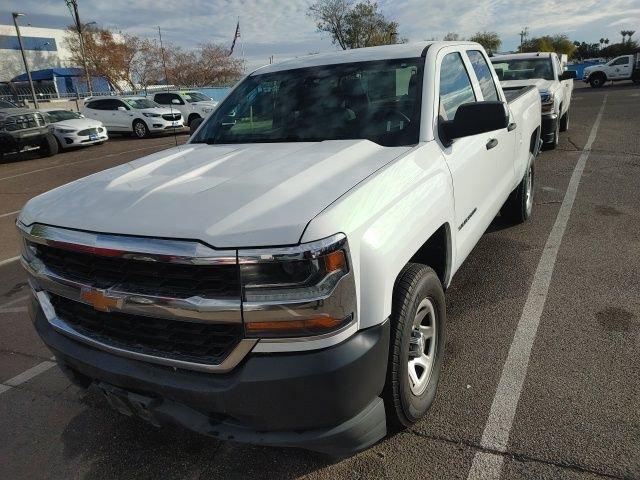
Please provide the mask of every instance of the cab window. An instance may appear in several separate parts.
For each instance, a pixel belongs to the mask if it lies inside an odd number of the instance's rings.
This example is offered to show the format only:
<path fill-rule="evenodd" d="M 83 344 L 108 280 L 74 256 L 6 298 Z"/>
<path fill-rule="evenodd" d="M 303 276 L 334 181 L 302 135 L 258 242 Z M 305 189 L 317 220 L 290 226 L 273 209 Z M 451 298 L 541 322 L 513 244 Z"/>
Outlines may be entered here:
<path fill-rule="evenodd" d="M 629 62 L 629 57 L 621 57 L 617 59 L 616 59 L 609 64 L 612 66 L 616 66 L 627 65 Z"/>
<path fill-rule="evenodd" d="M 471 63 L 479 83 L 485 101 L 498 101 L 499 99 L 498 92 L 489 66 L 483 54 L 477 50 L 471 50 L 466 52 Z"/>
<path fill-rule="evenodd" d="M 441 63 L 439 97 L 439 115 L 444 120 L 452 120 L 459 106 L 466 103 L 475 102 L 476 98 L 472 87 L 471 82 L 460 53 L 456 52 L 445 55 Z"/>

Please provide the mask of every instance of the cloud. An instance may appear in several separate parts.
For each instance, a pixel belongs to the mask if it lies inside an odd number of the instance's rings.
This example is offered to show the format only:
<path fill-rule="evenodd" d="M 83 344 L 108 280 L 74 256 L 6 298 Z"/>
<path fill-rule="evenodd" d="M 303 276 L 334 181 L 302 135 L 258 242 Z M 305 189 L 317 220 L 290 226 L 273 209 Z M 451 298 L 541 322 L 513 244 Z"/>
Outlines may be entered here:
<path fill-rule="evenodd" d="M 244 49 L 250 68 L 266 63 L 271 54 L 280 59 L 321 51 L 335 50 L 328 37 L 317 32 L 314 22 L 306 14 L 310 0 L 191 0 L 187 2 L 148 0 L 81 0 L 80 5 L 81 18 L 86 22 L 94 21 L 103 26 L 146 37 L 157 37 L 157 25 L 161 25 L 165 41 L 191 49 L 204 42 L 216 42 L 230 45 L 238 17 L 241 24 L 241 43 L 238 54 Z M 504 49 L 514 48 L 519 41 L 518 32 L 527 25 L 531 35 L 571 33 L 571 38 L 593 42 L 602 36 L 616 37 L 620 26 L 627 26 L 637 22 L 640 15 L 640 0 L 611 0 L 604 6 L 599 0 L 513 0 L 479 0 L 472 2 L 468 0 L 378 0 L 385 15 L 399 22 L 401 34 L 412 41 L 440 38 L 449 31 L 457 32 L 465 38 L 480 30 L 494 30 L 502 36 Z M 71 17 L 62 0 L 10 0 L 8 5 L 4 1 L 0 7 L 0 23 L 11 24 L 11 11 L 19 10 L 28 14 L 22 22 L 45 27 L 63 27 L 71 23 Z"/>

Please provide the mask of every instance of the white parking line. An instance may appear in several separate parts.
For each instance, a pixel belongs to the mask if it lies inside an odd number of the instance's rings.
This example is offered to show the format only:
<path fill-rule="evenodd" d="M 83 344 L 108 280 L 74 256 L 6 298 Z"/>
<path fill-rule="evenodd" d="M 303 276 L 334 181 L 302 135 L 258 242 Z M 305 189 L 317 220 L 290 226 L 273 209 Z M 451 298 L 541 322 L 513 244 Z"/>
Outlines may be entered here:
<path fill-rule="evenodd" d="M 480 444 L 485 449 L 497 452 L 505 452 L 507 446 L 517 407 L 527 372 L 531 352 L 545 304 L 557 256 L 577 192 L 581 177 L 587 161 L 601 121 L 608 95 L 606 93 L 585 146 L 573 172 L 554 225 L 547 240 L 533 279 L 497 388 Z M 481 451 L 476 453 L 467 480 L 496 480 L 500 478 L 504 460 L 503 455 Z"/>
<path fill-rule="evenodd" d="M 0 260 L 0 267 L 11 263 L 19 260 L 20 258 L 20 256 L 15 256 L 17 257 L 12 257 L 4 260 Z"/>
<path fill-rule="evenodd" d="M 8 307 L 15 304 L 28 299 L 29 297 L 30 296 L 26 295 L 14 299 L 5 303 L 1 305 L 0 306 L 0 311 L 4 310 Z"/>
<path fill-rule="evenodd" d="M 0 181 L 4 180 L 8 180 L 19 177 L 53 169 L 77 165 L 90 161 L 94 161 L 139 151 L 162 147 L 175 146 L 172 142 L 171 144 L 164 144 L 142 147 L 142 148 L 127 150 L 122 152 L 118 152 L 98 157 L 90 158 L 62 164 L 54 165 L 33 170 L 0 178 Z"/>
<path fill-rule="evenodd" d="M 40 374 L 48 370 L 52 367 L 56 365 L 56 363 L 51 361 L 44 361 L 8 380 L 0 383 L 0 394 L 5 392 L 30 380 Z"/>
<path fill-rule="evenodd" d="M 18 214 L 22 210 L 17 210 L 17 211 L 5 213 L 6 214 L 0 214 L 0 218 L 6 217 Z"/>

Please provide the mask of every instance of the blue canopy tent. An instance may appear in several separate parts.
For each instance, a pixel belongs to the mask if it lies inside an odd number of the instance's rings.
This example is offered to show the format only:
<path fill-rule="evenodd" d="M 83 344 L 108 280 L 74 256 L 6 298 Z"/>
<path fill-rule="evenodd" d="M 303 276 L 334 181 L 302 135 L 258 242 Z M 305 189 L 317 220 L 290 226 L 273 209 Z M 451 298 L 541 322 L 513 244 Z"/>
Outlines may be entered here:
<path fill-rule="evenodd" d="M 31 72 L 32 81 L 44 84 L 52 84 L 55 88 L 56 92 L 61 96 L 68 96 L 78 94 L 87 94 L 87 88 L 84 70 L 79 68 L 51 68 Z M 94 93 L 110 92 L 112 89 L 107 79 L 101 76 L 91 76 L 92 89 Z M 11 82 L 16 83 L 28 82 L 28 78 L 26 72 L 12 79 Z"/>

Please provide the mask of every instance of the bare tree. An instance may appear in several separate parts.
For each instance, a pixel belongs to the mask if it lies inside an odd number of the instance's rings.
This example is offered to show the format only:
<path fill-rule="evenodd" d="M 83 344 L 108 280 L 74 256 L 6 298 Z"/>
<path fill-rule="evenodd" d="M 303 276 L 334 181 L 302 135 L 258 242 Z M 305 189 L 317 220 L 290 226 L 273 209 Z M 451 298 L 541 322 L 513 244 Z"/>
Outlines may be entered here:
<path fill-rule="evenodd" d="M 461 39 L 459 34 L 458 34 L 454 32 L 448 32 L 443 38 L 444 41 L 457 41 Z"/>
<path fill-rule="evenodd" d="M 367 0 L 356 3 L 351 0 L 319 0 L 309 6 L 308 15 L 316 21 L 316 25 L 319 31 L 329 33 L 334 44 L 338 45 L 344 50 L 354 48 L 401 43 L 407 40 L 398 37 L 398 24 L 393 21 L 387 20 L 379 10 L 377 3 Z"/>

